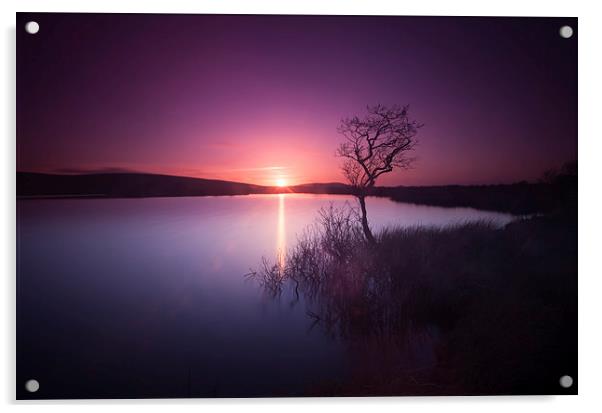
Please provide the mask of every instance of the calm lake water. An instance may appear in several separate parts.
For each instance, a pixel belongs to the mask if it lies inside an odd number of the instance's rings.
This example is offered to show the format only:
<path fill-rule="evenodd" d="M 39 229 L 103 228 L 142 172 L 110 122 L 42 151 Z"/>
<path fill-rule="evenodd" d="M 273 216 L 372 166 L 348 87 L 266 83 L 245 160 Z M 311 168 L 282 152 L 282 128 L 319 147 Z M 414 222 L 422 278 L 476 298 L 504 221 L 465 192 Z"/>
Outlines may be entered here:
<path fill-rule="evenodd" d="M 70 200 L 18 200 L 18 305 L 17 358 L 19 383 L 34 377 L 40 382 L 40 391 L 33 395 L 19 393 L 24 397 L 152 397 L 299 395 L 313 385 L 336 380 L 347 370 L 341 344 L 318 328 L 311 328 L 312 320 L 307 317 L 303 303 L 292 306 L 288 300 L 273 301 L 264 296 L 256 284 L 244 279 L 250 268 L 258 268 L 263 255 L 270 258 L 295 243 L 296 234 L 315 221 L 319 208 L 355 202 L 350 196 L 288 194 L 223 197 Z M 446 225 L 484 219 L 502 225 L 513 219 L 511 215 L 463 208 L 440 208 L 397 203 L 384 198 L 367 199 L 369 220 L 375 232 L 384 226 Z"/>

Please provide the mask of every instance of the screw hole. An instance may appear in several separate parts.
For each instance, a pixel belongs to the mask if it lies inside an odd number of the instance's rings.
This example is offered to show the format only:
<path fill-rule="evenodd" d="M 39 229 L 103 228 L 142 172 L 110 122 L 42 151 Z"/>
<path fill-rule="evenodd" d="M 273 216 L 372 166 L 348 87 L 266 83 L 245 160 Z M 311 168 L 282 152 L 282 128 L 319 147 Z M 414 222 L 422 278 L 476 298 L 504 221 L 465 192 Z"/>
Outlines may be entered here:
<path fill-rule="evenodd" d="M 565 25 L 560 28 L 559 33 L 561 37 L 567 39 L 573 36 L 573 30 L 571 26 Z"/>
<path fill-rule="evenodd" d="M 25 28 L 26 32 L 30 34 L 35 34 L 39 32 L 40 27 L 38 23 L 34 21 L 31 21 L 26 23 Z"/>
<path fill-rule="evenodd" d="M 565 375 L 560 378 L 559 382 L 562 388 L 570 388 L 573 384 L 573 379 L 572 377 L 568 375 Z"/>
<path fill-rule="evenodd" d="M 25 384 L 25 389 L 29 392 L 33 393 L 38 391 L 40 386 L 40 385 L 38 381 L 34 379 L 29 379 Z"/>

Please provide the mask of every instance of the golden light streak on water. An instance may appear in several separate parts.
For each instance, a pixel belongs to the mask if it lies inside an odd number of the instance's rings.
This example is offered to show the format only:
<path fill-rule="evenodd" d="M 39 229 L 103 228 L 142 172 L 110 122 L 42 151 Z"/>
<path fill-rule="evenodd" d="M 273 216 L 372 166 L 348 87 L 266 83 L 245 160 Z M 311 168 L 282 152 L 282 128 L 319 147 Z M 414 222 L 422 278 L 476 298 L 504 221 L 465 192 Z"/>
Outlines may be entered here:
<path fill-rule="evenodd" d="M 278 215 L 277 238 L 277 256 L 278 264 L 281 270 L 285 267 L 286 244 L 286 230 L 285 223 L 286 225 L 285 208 L 285 194 L 278 194 L 279 201 L 278 210 Z"/>

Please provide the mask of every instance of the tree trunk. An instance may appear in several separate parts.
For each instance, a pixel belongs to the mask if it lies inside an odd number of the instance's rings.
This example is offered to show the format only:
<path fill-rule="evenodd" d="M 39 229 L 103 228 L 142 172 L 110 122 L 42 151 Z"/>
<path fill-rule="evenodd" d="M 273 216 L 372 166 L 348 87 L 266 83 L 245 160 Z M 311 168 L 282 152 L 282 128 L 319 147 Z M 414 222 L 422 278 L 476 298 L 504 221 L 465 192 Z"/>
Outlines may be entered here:
<path fill-rule="evenodd" d="M 375 244 L 375 240 L 369 226 L 368 222 L 366 209 L 365 196 L 363 195 L 359 195 L 358 198 L 360 204 L 362 216 L 361 218 L 364 234 L 367 240 L 370 244 Z"/>

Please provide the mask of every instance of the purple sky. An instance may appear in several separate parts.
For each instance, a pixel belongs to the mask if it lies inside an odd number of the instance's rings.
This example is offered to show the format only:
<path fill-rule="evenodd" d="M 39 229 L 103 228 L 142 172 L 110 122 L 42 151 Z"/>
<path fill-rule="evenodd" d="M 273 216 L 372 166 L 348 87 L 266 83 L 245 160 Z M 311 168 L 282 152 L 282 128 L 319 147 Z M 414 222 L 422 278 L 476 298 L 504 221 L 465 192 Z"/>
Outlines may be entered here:
<path fill-rule="evenodd" d="M 423 124 L 414 156 L 418 158 L 413 169 L 381 177 L 379 185 L 405 185 L 497 183 L 537 179 L 543 171 L 577 157 L 577 37 L 562 39 L 557 30 L 567 23 L 577 31 L 576 18 L 478 18 L 289 16 L 39 14 L 23 13 L 17 15 L 17 170 L 65 173 L 128 170 L 225 179 L 272 185 L 278 178 L 290 183 L 343 181 L 334 152 L 342 138 L 335 130 L 342 117 L 364 113 L 366 104 L 410 104 L 410 115 Z M 29 19 L 40 22 L 40 33 L 30 36 L 22 28 Z"/>

